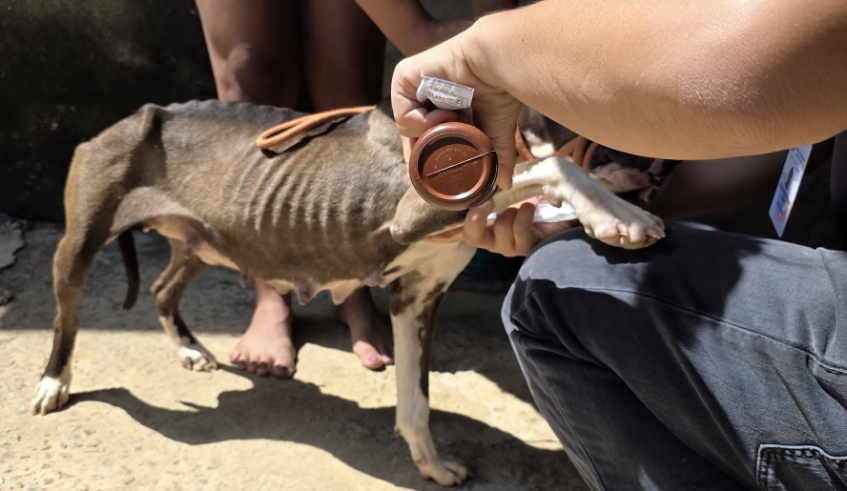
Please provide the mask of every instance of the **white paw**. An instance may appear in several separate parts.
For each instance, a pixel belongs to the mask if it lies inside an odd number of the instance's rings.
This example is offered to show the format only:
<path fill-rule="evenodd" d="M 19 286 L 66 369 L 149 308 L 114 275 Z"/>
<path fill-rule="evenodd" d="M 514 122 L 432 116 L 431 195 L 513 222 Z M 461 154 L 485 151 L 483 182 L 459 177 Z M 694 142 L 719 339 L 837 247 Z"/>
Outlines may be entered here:
<path fill-rule="evenodd" d="M 553 202 L 564 201 L 571 205 L 588 235 L 607 244 L 628 249 L 635 249 L 648 246 L 665 237 L 664 224 L 661 219 L 642 209 L 622 199 L 601 185 L 581 169 L 564 159 L 550 158 L 537 164 L 536 179 L 556 184 L 543 186 L 543 195 Z"/>
<path fill-rule="evenodd" d="M 651 245 L 665 237 L 664 224 L 661 219 L 638 207 L 615 197 L 615 200 L 610 200 L 600 204 L 594 203 L 581 211 L 579 218 L 587 234 L 607 244 L 628 249 L 637 249 Z"/>
<path fill-rule="evenodd" d="M 218 368 L 217 362 L 212 354 L 198 343 L 179 347 L 177 351 L 177 354 L 183 366 L 189 370 L 202 371 L 210 371 Z"/>
<path fill-rule="evenodd" d="M 462 484 L 467 478 L 471 477 L 471 473 L 467 466 L 457 461 L 448 459 L 446 460 L 440 460 L 433 462 L 420 462 L 416 461 L 420 474 L 424 478 L 433 480 L 443 486 L 452 486 Z"/>
<path fill-rule="evenodd" d="M 44 415 L 47 413 L 60 408 L 69 401 L 69 392 L 70 374 L 69 369 L 66 369 L 67 377 L 63 374 L 59 379 L 51 377 L 43 377 L 39 383 L 36 390 L 36 395 L 31 404 L 31 413 L 34 415 L 39 414 Z"/>

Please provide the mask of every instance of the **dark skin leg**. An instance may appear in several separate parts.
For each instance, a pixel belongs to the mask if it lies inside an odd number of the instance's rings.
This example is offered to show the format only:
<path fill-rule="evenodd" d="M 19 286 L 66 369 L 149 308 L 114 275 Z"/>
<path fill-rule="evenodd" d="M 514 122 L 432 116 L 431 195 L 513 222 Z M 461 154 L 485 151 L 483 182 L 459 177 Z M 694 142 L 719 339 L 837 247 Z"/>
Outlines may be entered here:
<path fill-rule="evenodd" d="M 309 0 L 302 3 L 303 29 L 303 58 L 304 82 L 316 112 L 342 107 L 375 104 L 382 98 L 383 69 L 385 45 L 385 37 L 353 0 Z"/>
<path fill-rule="evenodd" d="M 299 23 L 295 21 L 296 6 L 292 2 L 269 0 L 196 0 L 215 79 L 218 95 L 221 100 L 241 101 L 295 108 L 300 90 L 301 71 L 297 53 L 299 44 L 298 27 Z"/>
<path fill-rule="evenodd" d="M 304 79 L 316 112 L 340 107 L 376 104 L 382 98 L 383 59 L 385 48 L 385 38 L 379 30 L 353 1 L 323 0 L 311 0 L 303 3 L 304 34 L 303 38 L 304 58 Z M 353 350 L 367 368 L 378 369 L 393 362 L 391 327 L 378 313 L 368 290 L 363 288 L 356 291 L 337 308 L 337 318 L 350 329 Z"/>

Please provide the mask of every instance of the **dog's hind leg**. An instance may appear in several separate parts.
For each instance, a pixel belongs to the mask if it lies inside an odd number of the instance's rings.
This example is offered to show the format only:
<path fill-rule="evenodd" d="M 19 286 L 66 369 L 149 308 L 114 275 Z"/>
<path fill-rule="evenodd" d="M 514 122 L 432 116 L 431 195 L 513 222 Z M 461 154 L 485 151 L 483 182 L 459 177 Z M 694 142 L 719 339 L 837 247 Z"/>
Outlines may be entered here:
<path fill-rule="evenodd" d="M 93 263 L 96 254 L 105 242 L 107 233 L 84 234 L 77 228 L 68 228 L 65 235 L 61 240 L 53 259 L 53 279 L 54 293 L 57 303 L 57 311 L 53 323 L 54 333 L 52 350 L 47 366 L 37 387 L 36 394 L 31 406 L 31 413 L 36 414 L 43 414 L 62 407 L 69 400 L 69 388 L 72 376 L 71 361 L 79 323 L 77 312 L 77 305 L 86 274 Z"/>
<path fill-rule="evenodd" d="M 432 341 L 434 330 L 434 318 L 441 300 L 448 287 L 465 265 L 469 262 L 474 250 L 464 245 L 452 245 L 456 250 L 434 255 L 417 270 L 400 277 L 392 286 L 389 296 L 391 317 L 393 326 L 398 397 L 397 408 L 397 429 L 409 445 L 413 459 L 422 477 L 432 479 L 444 486 L 460 485 L 469 475 L 468 467 L 456 461 L 439 458 L 429 430 L 429 386 L 428 382 Z"/>
<path fill-rule="evenodd" d="M 207 266 L 197 257 L 186 253 L 186 244 L 178 240 L 170 239 L 172 254 L 170 264 L 151 288 L 151 293 L 155 296 L 160 322 L 168 335 L 177 346 L 177 354 L 184 367 L 191 370 L 206 371 L 216 369 L 218 365 L 213 355 L 197 341 L 181 317 L 179 310 L 179 303 L 183 293 L 188 284 L 196 278 Z"/>

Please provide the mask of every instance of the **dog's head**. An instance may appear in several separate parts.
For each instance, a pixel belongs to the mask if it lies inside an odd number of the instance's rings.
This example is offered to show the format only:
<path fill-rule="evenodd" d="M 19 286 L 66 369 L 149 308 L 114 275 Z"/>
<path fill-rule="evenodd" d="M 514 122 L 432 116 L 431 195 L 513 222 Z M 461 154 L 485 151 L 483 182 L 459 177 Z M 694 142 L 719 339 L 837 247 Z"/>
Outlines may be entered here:
<path fill-rule="evenodd" d="M 667 183 L 668 178 L 673 170 L 680 161 L 639 156 L 623 152 L 601 145 L 590 145 L 592 150 L 583 165 L 593 178 L 615 193 L 627 200 L 644 204 L 654 199 Z M 575 133 L 530 108 L 524 107 L 519 118 L 518 126 L 530 153 L 535 158 L 546 158 L 554 155 L 567 144 L 579 136 Z"/>

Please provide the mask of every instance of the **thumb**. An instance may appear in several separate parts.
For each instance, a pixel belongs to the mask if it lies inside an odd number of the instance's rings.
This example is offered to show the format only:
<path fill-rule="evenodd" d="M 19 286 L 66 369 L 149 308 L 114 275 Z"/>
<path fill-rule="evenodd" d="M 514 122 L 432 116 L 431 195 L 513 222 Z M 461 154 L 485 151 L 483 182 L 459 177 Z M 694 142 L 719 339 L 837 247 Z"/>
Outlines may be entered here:
<path fill-rule="evenodd" d="M 516 124 L 505 125 L 502 129 L 488 133 L 497 156 L 498 166 L 498 172 L 496 180 L 496 184 L 502 189 L 507 190 L 511 188 L 517 153 L 515 139 Z"/>
<path fill-rule="evenodd" d="M 521 105 L 517 100 L 513 99 L 506 103 L 493 103 L 487 100 L 489 108 L 479 107 L 480 111 L 475 110 L 475 115 L 479 114 L 479 127 L 491 140 L 498 159 L 498 171 L 496 183 L 501 189 L 507 190 L 511 188 L 514 169 L 517 155 L 515 139 L 518 117 Z"/>

